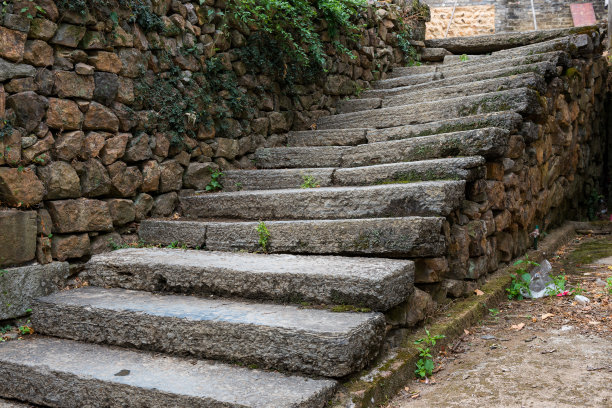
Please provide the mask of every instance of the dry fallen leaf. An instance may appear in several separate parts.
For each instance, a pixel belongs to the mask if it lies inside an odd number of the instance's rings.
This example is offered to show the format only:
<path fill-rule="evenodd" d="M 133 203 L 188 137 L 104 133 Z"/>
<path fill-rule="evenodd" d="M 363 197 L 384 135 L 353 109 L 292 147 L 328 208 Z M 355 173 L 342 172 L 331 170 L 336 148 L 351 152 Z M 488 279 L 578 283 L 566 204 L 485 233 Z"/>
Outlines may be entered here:
<path fill-rule="evenodd" d="M 513 325 L 512 324 L 511 329 L 513 329 L 517 331 L 519 331 L 523 329 L 525 325 L 524 323 L 519 323 L 521 324 Z"/>
<path fill-rule="evenodd" d="M 537 322 L 537 318 L 536 317 L 532 317 L 532 322 L 535 322 L 533 323 Z"/>
<path fill-rule="evenodd" d="M 554 316 L 554 314 L 550 313 L 546 313 L 541 315 L 541 320 L 545 320 L 549 318 Z"/>
<path fill-rule="evenodd" d="M 474 291 L 477 296 L 483 296 L 484 294 L 484 292 L 478 289 L 474 289 L 476 290 Z"/>
<path fill-rule="evenodd" d="M 464 329 L 464 333 L 467 335 L 471 334 L 470 333 L 467 329 Z"/>

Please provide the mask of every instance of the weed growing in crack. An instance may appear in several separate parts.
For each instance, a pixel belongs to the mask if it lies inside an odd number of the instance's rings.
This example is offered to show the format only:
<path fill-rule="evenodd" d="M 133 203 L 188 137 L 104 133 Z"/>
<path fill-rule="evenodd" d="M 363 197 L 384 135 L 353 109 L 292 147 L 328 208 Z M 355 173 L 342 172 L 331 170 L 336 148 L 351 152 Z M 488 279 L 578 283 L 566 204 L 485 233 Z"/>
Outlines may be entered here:
<path fill-rule="evenodd" d="M 434 367 L 433 357 L 431 353 L 431 347 L 435 346 L 437 341 L 446 337 L 443 335 L 434 335 L 432 336 L 428 329 L 425 329 L 426 337 L 421 338 L 415 341 L 414 344 L 423 344 L 425 347 L 418 347 L 420 359 L 416 363 L 417 368 L 414 373 L 420 378 L 426 378 L 432 375 Z"/>

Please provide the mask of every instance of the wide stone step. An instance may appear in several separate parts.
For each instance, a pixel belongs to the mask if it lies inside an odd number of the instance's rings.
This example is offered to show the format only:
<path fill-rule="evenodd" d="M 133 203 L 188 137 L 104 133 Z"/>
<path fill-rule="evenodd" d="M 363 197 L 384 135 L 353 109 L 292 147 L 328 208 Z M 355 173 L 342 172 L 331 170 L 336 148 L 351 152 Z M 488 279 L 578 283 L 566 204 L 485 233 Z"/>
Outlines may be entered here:
<path fill-rule="evenodd" d="M 412 104 L 416 100 L 436 101 L 464 96 L 469 96 L 525 87 L 528 87 L 542 93 L 544 92 L 546 85 L 545 79 L 540 75 L 533 73 L 527 73 L 519 75 L 497 78 L 442 87 L 433 87 L 430 89 L 407 90 L 400 94 L 382 98 L 357 99 L 344 101 L 344 110 L 354 112 L 366 110 L 371 108 L 365 108 L 358 102 L 364 100 L 373 101 L 377 101 L 376 108 L 382 108 L 394 106 L 399 106 Z"/>
<path fill-rule="evenodd" d="M 493 56 L 527 56 L 556 51 L 565 51 L 575 57 L 582 55 L 590 55 L 594 50 L 595 45 L 593 40 L 590 35 L 582 34 L 564 37 L 558 38 L 543 42 L 525 46 L 500 51 L 492 52 Z M 595 39 L 598 44 L 599 40 L 598 34 Z"/>
<path fill-rule="evenodd" d="M 401 126 L 384 129 L 372 129 L 367 132 L 368 143 L 371 143 L 405 139 L 414 137 L 425 136 L 468 130 L 491 127 L 501 128 L 513 133 L 520 129 L 523 121 L 522 115 L 514 112 L 497 112 L 470 116 L 450 119 L 422 124 Z"/>
<path fill-rule="evenodd" d="M 467 75 L 482 72 L 493 71 L 509 67 L 515 67 L 542 62 L 550 62 L 556 65 L 567 65 L 569 62 L 569 53 L 562 51 L 555 51 L 551 52 L 541 53 L 530 55 L 519 55 L 503 53 L 491 56 L 487 56 L 471 61 L 466 61 L 459 64 L 444 65 L 440 65 L 436 72 L 441 73 L 443 78 L 448 78 Z M 404 68 L 397 68 L 393 73 L 391 78 L 398 79 L 404 76 L 403 71 Z M 388 79 L 384 81 L 389 81 L 392 79 Z"/>
<path fill-rule="evenodd" d="M 405 184 L 394 184 L 360 187 L 342 187 L 232 192 L 186 196 L 181 198 L 181 204 L 184 215 L 189 218 L 222 218 L 252 220 L 326 219 L 338 219 L 419 216 L 446 216 L 460 204 L 464 196 L 465 181 L 431 181 Z"/>
<path fill-rule="evenodd" d="M 84 276 L 95 286 L 201 295 L 216 295 L 297 303 L 305 301 L 320 304 L 348 304 L 361 306 L 376 310 L 384 311 L 404 301 L 413 292 L 414 266 L 412 261 L 375 258 L 355 258 L 332 256 L 312 256 L 278 255 L 147 248 L 137 248 L 120 250 L 94 256 L 86 265 Z"/>
<path fill-rule="evenodd" d="M 320 380 L 228 365 L 222 363 L 156 355 L 148 353 L 38 336 L 27 340 L 0 343 L 0 396 L 27 401 L 38 405 L 67 408 L 94 407 L 147 407 L 154 408 L 177 407 L 255 407 L 259 408 L 278 407 L 324 407 L 335 389 L 336 382 L 332 380 Z"/>
<path fill-rule="evenodd" d="M 406 86 L 422 84 L 426 84 L 431 82 L 442 78 L 442 74 L 438 72 L 430 72 L 432 73 L 419 74 L 404 76 L 402 76 L 399 78 L 386 79 L 374 82 L 372 85 L 374 89 L 385 89 L 392 88 L 400 86 Z"/>
<path fill-rule="evenodd" d="M 257 150 L 255 156 L 258 167 L 265 168 L 281 167 L 288 168 L 299 168 L 304 171 L 303 167 L 309 163 L 314 163 L 321 166 L 364 167 L 361 171 L 366 181 L 365 175 L 371 173 L 366 167 L 372 165 L 426 160 L 454 156 L 484 156 L 490 158 L 498 157 L 504 153 L 508 142 L 508 130 L 496 128 L 484 128 L 457 132 L 415 137 L 385 142 L 364 144 L 350 148 L 337 146 L 320 147 L 314 152 L 309 148 L 264 148 Z M 376 180 L 380 182 L 394 180 L 385 178 Z M 329 161 L 324 161 L 323 157 L 329 158 L 334 157 Z M 317 156 L 324 149 L 325 155 Z"/>
<path fill-rule="evenodd" d="M 427 48 L 444 48 L 455 54 L 481 54 L 539 43 L 574 34 L 580 34 L 588 32 L 593 32 L 599 29 L 595 26 L 590 27 L 582 27 L 542 30 L 526 32 L 504 33 L 466 37 L 460 37 L 437 39 L 431 39 L 424 41 Z"/>
<path fill-rule="evenodd" d="M 437 72 L 440 66 L 441 65 L 435 64 L 430 65 L 411 66 L 405 67 L 395 67 L 391 69 L 393 70 L 387 74 L 391 75 L 395 75 L 398 70 L 402 70 L 400 71 L 403 72 L 403 75 L 415 75 L 429 73 Z"/>
<path fill-rule="evenodd" d="M 288 135 L 287 140 L 287 146 L 292 147 L 317 146 L 338 146 L 343 145 L 348 146 L 366 143 L 366 133 L 367 129 L 352 129 L 348 130 L 342 129 L 334 129 L 330 130 L 291 131 Z"/>
<path fill-rule="evenodd" d="M 312 220 L 264 221 L 270 235 L 266 248 L 268 253 L 277 253 L 343 255 L 371 255 L 397 257 L 437 257 L 446 254 L 445 219 L 441 217 L 402 217 L 347 220 Z M 156 245 L 169 245 L 174 243 L 216 251 L 261 251 L 260 237 L 257 229 L 259 222 L 220 222 L 182 221 L 151 219 L 142 222 L 139 228 L 139 237 L 145 242 Z"/>
<path fill-rule="evenodd" d="M 477 71 L 475 72 L 442 79 L 426 84 L 422 84 L 385 89 L 374 89 L 366 91 L 361 96 L 365 98 L 384 98 L 402 94 L 406 92 L 420 91 L 425 92 L 438 88 L 463 84 L 468 84 L 473 82 L 496 78 L 508 77 L 532 72 L 547 78 L 557 73 L 557 65 L 552 62 L 541 62 L 537 63 L 506 67 L 501 69 L 489 71 Z"/>
<path fill-rule="evenodd" d="M 432 119 L 439 120 L 503 111 L 512 111 L 528 115 L 539 115 L 543 111 L 539 95 L 536 91 L 528 88 L 518 88 L 509 90 L 477 95 L 447 99 L 441 101 L 425 102 L 408 105 L 384 108 L 361 112 L 342 114 L 320 118 L 318 122 L 320 129 L 359 128 L 386 128 L 405 125 L 430 122 Z M 325 167 L 319 165 L 315 165 L 311 167 Z"/>
<path fill-rule="evenodd" d="M 327 310 L 309 309 L 285 305 L 251 303 L 222 299 L 206 299 L 190 296 L 162 295 L 130 290 L 88 287 L 58 293 L 38 300 L 33 309 L 32 322 L 38 333 L 69 339 L 207 359 L 237 362 L 247 365 L 254 364 L 261 368 L 282 370 L 331 377 L 341 377 L 361 369 L 377 354 L 385 332 L 385 318 L 381 313 L 335 313 Z"/>
<path fill-rule="evenodd" d="M 484 57 L 486 57 L 486 55 L 478 54 L 470 55 L 466 54 L 462 54 L 460 55 L 446 55 L 443 60 L 443 65 L 448 65 L 467 62 L 470 61 L 475 61 L 480 59 Z"/>
<path fill-rule="evenodd" d="M 407 182 L 452 179 L 463 179 L 471 181 L 481 177 L 481 158 L 473 157 L 454 159 L 445 159 L 363 166 L 348 169 L 344 168 L 310 168 L 288 169 L 234 170 L 225 171 L 222 180 L 224 192 L 237 191 L 279 189 L 312 188 L 338 186 L 363 186 L 399 182 Z M 353 148 L 354 152 L 361 152 L 363 148 Z M 308 155 L 308 148 L 301 148 L 304 153 Z M 350 152 L 347 157 L 353 157 Z M 279 148 L 282 152 L 285 148 Z"/>

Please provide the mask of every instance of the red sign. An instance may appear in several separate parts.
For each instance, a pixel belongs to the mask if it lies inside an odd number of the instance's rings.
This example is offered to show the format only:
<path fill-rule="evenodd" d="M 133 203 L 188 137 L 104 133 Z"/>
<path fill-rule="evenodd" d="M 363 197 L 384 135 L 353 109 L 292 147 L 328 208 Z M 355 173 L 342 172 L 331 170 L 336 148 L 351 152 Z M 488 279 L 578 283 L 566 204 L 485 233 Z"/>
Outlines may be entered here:
<path fill-rule="evenodd" d="M 593 7 L 593 3 L 575 3 L 570 5 L 570 7 L 574 25 L 574 27 L 596 25 L 596 18 Z"/>

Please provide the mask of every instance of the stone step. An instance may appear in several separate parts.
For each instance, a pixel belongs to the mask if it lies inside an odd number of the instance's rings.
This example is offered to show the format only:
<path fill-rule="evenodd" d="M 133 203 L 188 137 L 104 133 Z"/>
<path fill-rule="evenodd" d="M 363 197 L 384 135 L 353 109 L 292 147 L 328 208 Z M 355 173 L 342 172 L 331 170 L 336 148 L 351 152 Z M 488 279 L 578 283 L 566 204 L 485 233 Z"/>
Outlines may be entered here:
<path fill-rule="evenodd" d="M 317 146 L 334 146 L 344 145 L 348 146 L 366 143 L 366 133 L 367 129 L 352 129 L 348 130 L 340 129 L 334 129 L 321 131 L 320 130 L 300 131 L 290 131 L 287 138 L 287 146 L 292 147 Z"/>
<path fill-rule="evenodd" d="M 388 128 L 398 126 L 430 122 L 433 118 L 440 120 L 503 111 L 512 111 L 528 115 L 539 115 L 543 111 L 539 95 L 536 91 L 528 88 L 519 88 L 504 91 L 447 99 L 440 101 L 424 102 L 408 105 L 391 107 L 359 112 L 335 115 L 318 119 L 318 124 L 320 129 L 359 128 Z M 309 167 L 325 167 L 318 164 Z"/>
<path fill-rule="evenodd" d="M 311 148 L 306 147 L 296 148 L 263 148 L 257 150 L 255 156 L 258 167 L 265 168 L 281 167 L 286 168 L 299 168 L 303 171 L 304 166 L 310 163 L 323 166 L 360 167 L 365 167 L 373 165 L 425 160 L 455 156 L 474 156 L 497 157 L 506 151 L 508 131 L 503 129 L 495 128 L 483 128 L 471 130 L 408 138 L 386 142 L 372 143 L 351 147 L 334 146 L 320 147 L 315 151 Z M 368 168 L 362 170 L 362 174 L 368 174 Z"/>
<path fill-rule="evenodd" d="M 279 407 L 324 407 L 336 388 L 336 381 L 324 379 L 311 379 L 299 376 L 233 366 L 216 362 L 173 357 L 46 337 L 37 336 L 23 341 L 0 342 L 0 396 L 25 401 L 43 406 L 62 407 L 214 407 L 251 407 L 256 408 Z"/>
<path fill-rule="evenodd" d="M 473 61 L 468 61 L 458 64 L 444 65 L 440 65 L 436 72 L 441 74 L 443 78 L 448 78 L 462 76 L 489 71 L 493 71 L 509 67 L 515 67 L 542 62 L 550 62 L 556 65 L 567 65 L 569 62 L 569 53 L 561 51 L 550 52 L 531 55 L 516 55 L 500 54 L 491 56 L 487 56 Z M 392 78 L 383 81 L 392 81 L 401 82 L 400 80 L 403 76 L 403 68 L 397 68 L 393 73 Z"/>
<path fill-rule="evenodd" d="M 399 67 L 395 67 L 391 69 L 393 70 L 387 74 L 394 74 L 397 70 L 401 70 L 405 75 L 413 75 L 429 73 L 437 72 L 440 65 L 436 64 L 434 65 L 423 65 L 417 66 Z"/>
<path fill-rule="evenodd" d="M 480 178 L 481 172 L 478 167 L 482 165 L 481 158 L 446 159 L 364 166 L 349 169 L 343 168 L 309 168 L 287 169 L 233 170 L 225 171 L 222 180 L 224 192 L 254 190 L 309 188 L 308 185 L 319 187 L 346 186 L 362 186 L 380 184 L 401 181 L 424 181 L 450 179 L 464 179 L 471 181 Z M 308 156 L 309 148 L 300 148 Z M 353 151 L 361 151 L 362 148 L 354 148 Z M 286 148 L 277 148 L 282 152 Z"/>
<path fill-rule="evenodd" d="M 444 48 L 455 54 L 481 54 L 508 49 L 513 49 L 519 47 L 543 42 L 566 36 L 598 31 L 598 27 L 594 26 L 590 27 L 582 27 L 542 30 L 526 32 L 500 33 L 488 35 L 483 35 L 467 37 L 460 37 L 436 39 L 430 39 L 425 41 L 426 47 L 431 48 Z"/>
<path fill-rule="evenodd" d="M 553 75 L 557 74 L 557 65 L 552 62 L 540 62 L 536 63 L 509 67 L 491 71 L 483 71 L 441 79 L 425 84 L 416 85 L 385 89 L 374 89 L 366 91 L 361 96 L 365 98 L 383 98 L 419 90 L 425 92 L 438 88 L 463 84 L 490 79 L 506 77 L 532 72 L 547 78 Z"/>
<path fill-rule="evenodd" d="M 341 114 L 372 109 L 376 109 L 381 107 L 381 102 L 379 98 L 358 98 L 356 99 L 345 99 L 341 100 L 336 104 L 337 112 Z"/>
<path fill-rule="evenodd" d="M 392 88 L 400 86 L 408 86 L 422 84 L 426 84 L 431 82 L 442 78 L 442 74 L 438 72 L 432 72 L 430 73 L 418 74 L 403 76 L 396 78 L 386 79 L 374 82 L 372 85 L 374 89 L 385 89 Z M 395 68 L 398 70 L 401 68 Z M 396 75 L 392 73 L 391 75 Z"/>
<path fill-rule="evenodd" d="M 371 255 L 395 257 L 436 257 L 446 255 L 445 219 L 441 217 L 405 217 L 401 218 L 382 218 L 347 220 L 312 220 L 264 221 L 270 235 L 266 248 L 268 253 L 314 254 L 337 255 Z M 262 250 L 257 229 L 259 222 L 218 222 L 184 221 L 151 219 L 142 221 L 139 228 L 139 238 L 149 244 L 166 246 L 174 243 L 216 251 L 245 251 L 256 252 Z"/>
<path fill-rule="evenodd" d="M 442 87 L 433 87 L 430 89 L 407 90 L 400 94 L 382 98 L 357 99 L 344 101 L 344 112 L 353 112 L 395 106 L 408 105 L 412 103 L 416 100 L 437 101 L 462 96 L 468 96 L 489 93 L 509 89 L 528 87 L 537 91 L 543 93 L 546 87 L 545 79 L 541 76 L 535 73 L 525 73 L 520 75 L 497 78 Z M 364 105 L 358 102 L 363 100 L 372 101 L 377 101 L 374 108 L 363 108 Z"/>
<path fill-rule="evenodd" d="M 384 311 L 404 301 L 413 292 L 414 266 L 412 261 L 375 258 L 356 258 L 333 256 L 305 256 L 238 253 L 150 248 L 131 248 L 93 256 L 85 267 L 84 275 L 91 285 L 103 287 L 112 287 L 153 292 L 166 292 L 203 295 L 215 295 L 298 303 L 304 301 L 319 304 L 348 304 L 367 307 L 373 310 Z"/>
<path fill-rule="evenodd" d="M 520 129 L 523 121 L 522 115 L 514 112 L 497 112 L 470 116 L 450 119 L 414 125 L 407 125 L 384 129 L 372 129 L 367 132 L 367 138 L 369 143 L 381 142 L 393 140 L 398 140 L 415 137 L 424 136 L 491 127 L 501 128 L 513 133 Z"/>
<path fill-rule="evenodd" d="M 484 57 L 486 57 L 486 55 L 478 54 L 470 55 L 464 54 L 460 54 L 462 55 L 447 55 L 444 57 L 443 64 L 448 65 L 467 62 L 475 61 L 480 59 Z"/>
<path fill-rule="evenodd" d="M 525 46 L 494 52 L 491 54 L 494 56 L 527 56 L 556 51 L 564 51 L 575 57 L 582 55 L 590 55 L 594 50 L 595 46 L 599 46 L 599 36 L 596 36 L 595 43 L 591 36 L 583 34 L 558 38 L 547 41 Z"/>
<path fill-rule="evenodd" d="M 112 345 L 198 358 L 233 362 L 265 368 L 331 377 L 341 377 L 361 369 L 377 354 L 385 333 L 385 319 L 382 313 L 335 313 L 327 310 L 309 309 L 286 305 L 252 303 L 223 299 L 206 299 L 190 296 L 162 295 L 130 290 L 88 287 L 61 292 L 38 300 L 33 309 L 32 322 L 37 333 L 74 340 Z"/>
<path fill-rule="evenodd" d="M 255 220 L 326 219 L 345 219 L 416 216 L 445 216 L 458 207 L 464 197 L 465 181 L 431 181 L 402 184 L 394 184 L 360 187 L 332 187 L 326 188 L 248 191 L 208 194 L 181 197 L 181 206 L 185 217 L 196 219 L 213 218 Z"/>

